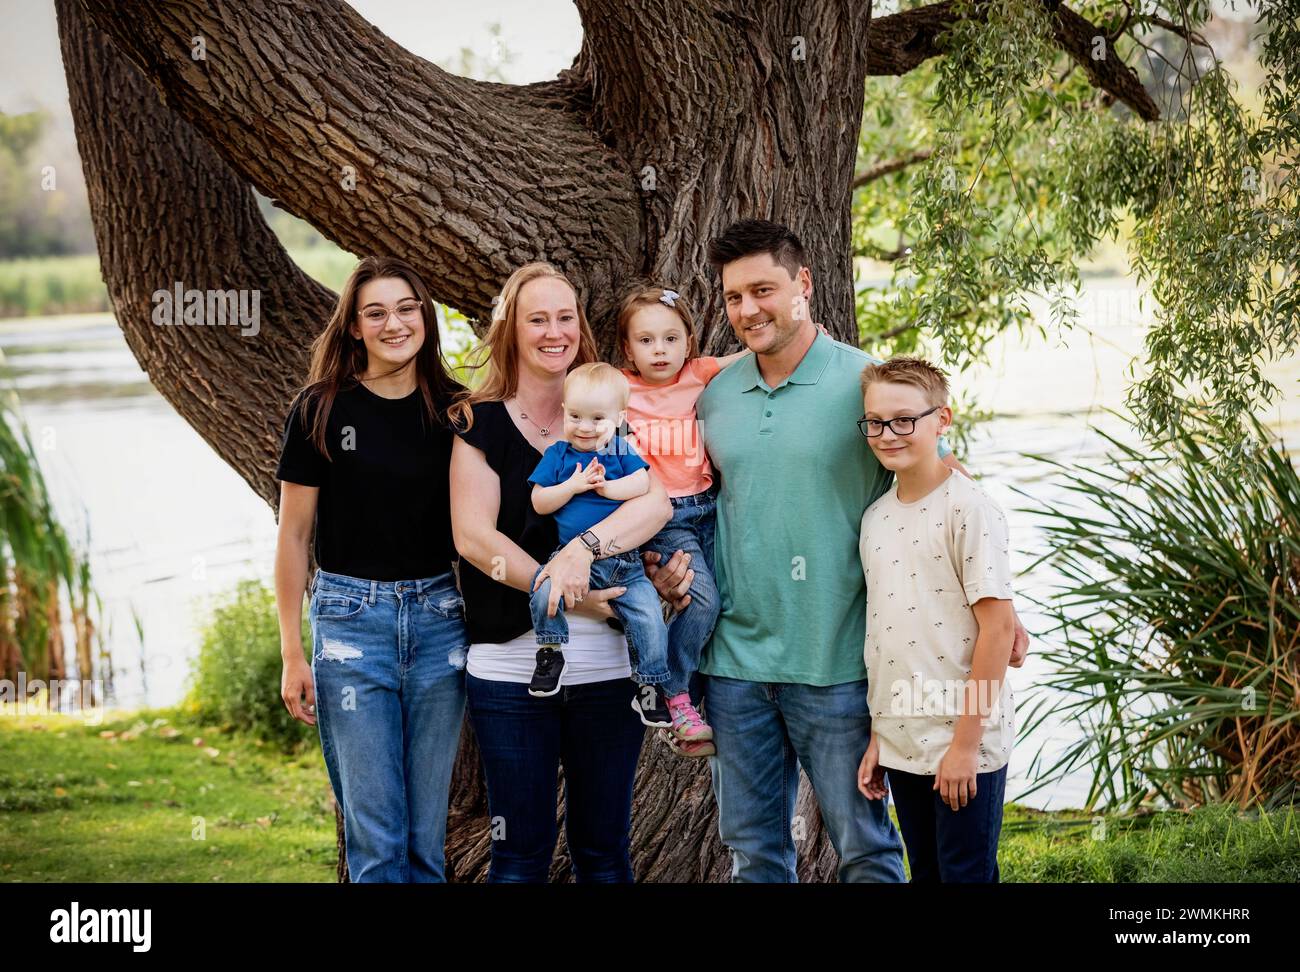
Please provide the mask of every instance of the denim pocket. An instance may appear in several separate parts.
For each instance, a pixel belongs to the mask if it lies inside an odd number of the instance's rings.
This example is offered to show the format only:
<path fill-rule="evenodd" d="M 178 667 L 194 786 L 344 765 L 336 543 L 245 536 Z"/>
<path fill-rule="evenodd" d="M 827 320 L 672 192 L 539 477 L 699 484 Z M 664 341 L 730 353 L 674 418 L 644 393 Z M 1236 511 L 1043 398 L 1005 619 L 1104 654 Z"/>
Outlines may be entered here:
<path fill-rule="evenodd" d="M 618 559 L 616 565 L 611 572 L 607 587 L 625 586 L 639 574 L 643 572 L 642 565 L 639 552 L 632 557 Z"/>
<path fill-rule="evenodd" d="M 367 607 L 368 601 L 365 597 L 345 595 L 340 592 L 327 590 L 317 594 L 315 598 L 314 611 L 316 617 L 334 620 L 346 620 L 360 615 Z"/>
<path fill-rule="evenodd" d="M 433 593 L 426 595 L 421 599 L 424 609 L 445 619 L 452 620 L 462 620 L 464 616 L 464 600 L 459 593 L 453 591 L 449 593 Z"/>

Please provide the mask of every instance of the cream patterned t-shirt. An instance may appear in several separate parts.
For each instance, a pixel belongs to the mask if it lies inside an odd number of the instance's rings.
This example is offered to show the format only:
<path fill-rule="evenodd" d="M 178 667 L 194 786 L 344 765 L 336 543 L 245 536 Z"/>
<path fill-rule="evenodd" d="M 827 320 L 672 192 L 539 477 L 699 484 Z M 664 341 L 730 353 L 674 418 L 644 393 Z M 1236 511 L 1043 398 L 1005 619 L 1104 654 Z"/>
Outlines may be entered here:
<path fill-rule="evenodd" d="M 965 699 L 964 688 L 971 668 L 978 626 L 970 605 L 983 598 L 1012 599 L 1007 519 L 996 502 L 970 479 L 954 470 L 946 482 L 918 501 L 901 503 L 896 484 L 867 509 L 862 519 L 859 550 L 867 584 L 865 660 L 873 732 L 879 737 L 880 765 L 922 775 L 934 775 L 950 743 Z M 1008 763 L 1014 739 L 1013 701 L 1009 681 L 1004 679 L 997 699 L 985 699 L 986 717 L 978 753 L 977 772 L 995 771 Z"/>

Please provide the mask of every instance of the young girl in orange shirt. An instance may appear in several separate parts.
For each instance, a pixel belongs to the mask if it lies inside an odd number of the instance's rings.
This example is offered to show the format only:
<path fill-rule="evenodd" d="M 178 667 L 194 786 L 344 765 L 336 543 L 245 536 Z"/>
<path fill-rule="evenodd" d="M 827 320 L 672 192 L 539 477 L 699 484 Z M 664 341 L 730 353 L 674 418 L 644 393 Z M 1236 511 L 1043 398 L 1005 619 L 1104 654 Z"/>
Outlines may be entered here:
<path fill-rule="evenodd" d="M 671 679 L 663 685 L 673 723 L 674 749 L 682 755 L 696 757 L 714 755 L 713 733 L 692 702 L 689 687 L 721 609 L 713 562 L 717 486 L 696 425 L 696 402 L 713 377 L 748 351 L 721 357 L 699 356 L 692 316 L 682 297 L 670 289 L 647 287 L 630 292 L 621 305 L 617 326 L 618 345 L 626 358 L 623 372 L 632 387 L 626 418 L 631 440 L 668 491 L 673 508 L 673 519 L 642 549 L 658 553 L 663 562 L 679 549 L 689 555 L 694 575 L 689 591 L 690 602 L 669 624 L 668 665 Z"/>

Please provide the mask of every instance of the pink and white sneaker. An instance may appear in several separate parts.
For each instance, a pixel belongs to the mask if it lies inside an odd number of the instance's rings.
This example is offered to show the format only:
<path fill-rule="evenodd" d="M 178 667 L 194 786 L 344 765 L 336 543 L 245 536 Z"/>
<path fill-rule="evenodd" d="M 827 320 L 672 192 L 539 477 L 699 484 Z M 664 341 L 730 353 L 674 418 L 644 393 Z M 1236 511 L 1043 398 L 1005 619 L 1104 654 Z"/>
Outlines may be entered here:
<path fill-rule="evenodd" d="M 671 730 L 661 728 L 658 732 L 660 737 L 674 754 L 682 757 L 691 758 L 707 757 L 716 755 L 716 744 L 710 740 L 691 742 L 683 742 L 676 737 Z"/>
<path fill-rule="evenodd" d="M 672 719 L 671 732 L 682 742 L 698 742 L 713 741 L 713 730 L 703 719 L 692 704 L 688 693 L 683 692 L 667 699 L 668 710 Z"/>

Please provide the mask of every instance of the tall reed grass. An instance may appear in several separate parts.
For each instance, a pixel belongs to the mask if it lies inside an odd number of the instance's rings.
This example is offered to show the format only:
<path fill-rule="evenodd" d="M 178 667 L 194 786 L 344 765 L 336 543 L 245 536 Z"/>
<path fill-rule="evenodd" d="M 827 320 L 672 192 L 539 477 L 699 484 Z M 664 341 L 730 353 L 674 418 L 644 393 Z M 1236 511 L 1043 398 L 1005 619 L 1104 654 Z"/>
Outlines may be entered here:
<path fill-rule="evenodd" d="M 1035 457 L 1058 467 L 1072 499 L 1066 507 L 1034 507 L 1046 529 L 1049 551 L 1042 557 L 1064 580 L 1040 605 L 1054 622 L 1048 634 L 1060 646 L 1043 654 L 1055 671 L 1033 695 L 1023 731 L 1064 720 L 1074 724 L 1076 741 L 1050 760 L 1041 746 L 1031 769 L 1040 786 L 1082 765 L 1093 771 L 1088 805 L 1134 806 L 1149 803 L 1190 806 L 1220 802 L 1270 807 L 1294 803 L 1300 783 L 1300 478 L 1289 454 L 1256 422 L 1254 447 L 1229 464 L 1190 426 L 1149 451 L 1108 437 L 1111 460 L 1100 468 L 1070 468 L 1045 457 Z"/>
<path fill-rule="evenodd" d="M 17 395 L 10 389 L 0 391 L 0 677 L 16 682 L 21 671 L 27 682 L 69 678 L 69 645 L 65 640 L 65 619 L 70 622 L 72 655 L 76 678 L 92 683 L 97 679 L 107 683 L 111 673 L 97 629 L 103 608 L 95 594 L 87 555 L 72 544 L 57 519 L 27 426 L 19 415 Z M 82 705 L 102 703 L 102 698 L 88 698 L 80 694 Z"/>

